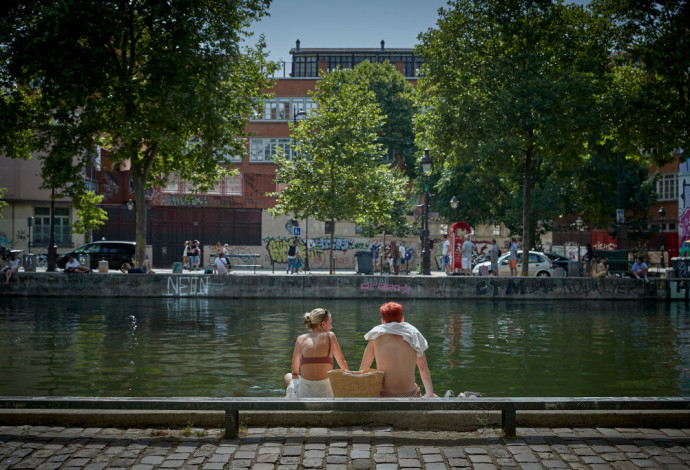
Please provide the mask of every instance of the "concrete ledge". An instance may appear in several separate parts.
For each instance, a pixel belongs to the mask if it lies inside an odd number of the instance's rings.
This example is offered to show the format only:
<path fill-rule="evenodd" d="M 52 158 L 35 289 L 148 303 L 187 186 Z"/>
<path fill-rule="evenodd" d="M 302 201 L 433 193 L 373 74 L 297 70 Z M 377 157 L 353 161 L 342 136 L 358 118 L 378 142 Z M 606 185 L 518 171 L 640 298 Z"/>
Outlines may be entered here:
<path fill-rule="evenodd" d="M 501 412 L 462 412 L 378 412 L 372 413 L 338 412 L 242 412 L 239 416 L 240 425 L 255 427 L 307 427 L 390 426 L 396 429 L 405 430 L 471 431 L 479 429 L 501 427 Z M 9 410 L 0 410 L 0 425 L 36 425 L 77 427 L 156 428 L 183 428 L 187 426 L 210 428 L 224 428 L 224 412 L 126 411 L 56 410 Z M 577 428 L 582 427 L 615 427 L 690 428 L 690 411 L 613 411 L 609 412 L 595 411 L 520 411 L 517 416 L 517 427 Z"/>
<path fill-rule="evenodd" d="M 144 275 L 102 274 L 26 273 L 22 272 L 0 291 L 2 296 L 107 297 L 231 298 L 283 298 L 285 291 L 293 298 L 324 299 L 425 299 L 441 300 L 446 299 L 528 300 L 534 299 L 591 300 L 690 300 L 690 279 L 651 279 L 647 282 L 636 279 L 551 278 L 517 277 L 431 276 L 313 275 L 297 276 L 264 274 L 221 276 L 198 274 L 160 274 Z"/>

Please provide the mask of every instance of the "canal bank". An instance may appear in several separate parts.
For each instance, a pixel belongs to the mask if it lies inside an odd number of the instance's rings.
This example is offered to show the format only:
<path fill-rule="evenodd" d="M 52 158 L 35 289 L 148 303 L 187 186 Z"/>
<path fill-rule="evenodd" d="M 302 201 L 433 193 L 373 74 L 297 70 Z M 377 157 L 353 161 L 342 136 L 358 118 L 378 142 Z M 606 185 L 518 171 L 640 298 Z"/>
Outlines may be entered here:
<path fill-rule="evenodd" d="M 279 299 L 285 298 L 322 299 L 376 299 L 380 300 L 411 299 L 440 300 L 470 300 L 474 299 L 517 300 L 549 299 L 556 300 L 649 300 L 664 301 L 681 300 L 688 301 L 690 292 L 690 279 L 651 279 L 647 282 L 638 279 L 622 278 L 609 279 L 575 278 L 446 276 L 436 272 L 433 276 L 409 275 L 396 276 L 382 275 L 360 275 L 349 272 L 330 275 L 324 272 L 301 275 L 276 274 L 264 269 L 254 274 L 250 272 L 239 272 L 226 276 L 212 275 L 195 272 L 179 274 L 157 270 L 155 274 L 141 274 L 101 273 L 77 274 L 37 272 L 19 273 L 13 277 L 8 285 L 0 286 L 0 296 L 111 297 L 141 298 L 145 297 Z"/>
<path fill-rule="evenodd" d="M 331 428 L 359 426 L 378 427 L 389 427 L 401 430 L 431 430 L 455 432 L 476 431 L 495 429 L 500 433 L 501 427 L 501 411 L 470 411 L 348 412 L 274 411 L 270 412 L 244 411 L 239 413 L 239 421 L 243 427 L 292 428 L 312 427 Z M 1 409 L 0 414 L 0 425 L 11 426 L 25 425 L 40 426 L 151 428 L 181 429 L 188 426 L 223 429 L 225 424 L 224 412 L 207 411 L 75 410 L 55 409 L 39 410 L 33 409 Z M 685 410 L 675 411 L 630 410 L 624 411 L 587 410 L 573 411 L 552 410 L 548 411 L 523 411 L 518 414 L 517 423 L 520 428 L 585 428 L 589 427 L 628 428 L 640 427 L 690 429 L 690 412 Z"/>

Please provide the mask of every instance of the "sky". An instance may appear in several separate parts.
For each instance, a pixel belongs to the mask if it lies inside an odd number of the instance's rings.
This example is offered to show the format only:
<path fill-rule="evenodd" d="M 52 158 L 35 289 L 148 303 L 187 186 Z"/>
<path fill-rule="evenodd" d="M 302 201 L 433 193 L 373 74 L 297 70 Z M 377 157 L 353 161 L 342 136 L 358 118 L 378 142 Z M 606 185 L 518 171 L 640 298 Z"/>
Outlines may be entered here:
<path fill-rule="evenodd" d="M 446 0 L 273 0 L 268 16 L 253 25 L 251 30 L 256 36 L 264 33 L 270 60 L 291 62 L 290 49 L 295 47 L 295 40 L 300 39 L 302 48 L 380 48 L 380 43 L 383 39 L 387 48 L 413 48 L 417 43 L 417 35 L 435 26 L 438 18 L 438 9 L 446 6 Z M 252 37 L 250 44 L 256 42 Z"/>

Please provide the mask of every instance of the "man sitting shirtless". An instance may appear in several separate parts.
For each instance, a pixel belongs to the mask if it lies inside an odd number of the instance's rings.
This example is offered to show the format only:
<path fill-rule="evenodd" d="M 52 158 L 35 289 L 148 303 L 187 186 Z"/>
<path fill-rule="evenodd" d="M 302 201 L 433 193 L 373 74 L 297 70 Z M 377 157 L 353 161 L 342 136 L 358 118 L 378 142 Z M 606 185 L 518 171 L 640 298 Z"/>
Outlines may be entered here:
<path fill-rule="evenodd" d="M 390 302 L 380 307 L 380 311 L 382 318 L 382 324 L 375 327 L 364 336 L 368 341 L 359 370 L 365 370 L 371 367 L 375 358 L 377 369 L 385 372 L 380 393 L 381 397 L 421 397 L 421 390 L 415 382 L 415 365 L 419 370 L 425 391 L 425 397 L 435 397 L 430 373 L 424 352 L 428 347 L 428 343 L 421 333 L 412 325 L 404 321 L 401 304 Z"/>

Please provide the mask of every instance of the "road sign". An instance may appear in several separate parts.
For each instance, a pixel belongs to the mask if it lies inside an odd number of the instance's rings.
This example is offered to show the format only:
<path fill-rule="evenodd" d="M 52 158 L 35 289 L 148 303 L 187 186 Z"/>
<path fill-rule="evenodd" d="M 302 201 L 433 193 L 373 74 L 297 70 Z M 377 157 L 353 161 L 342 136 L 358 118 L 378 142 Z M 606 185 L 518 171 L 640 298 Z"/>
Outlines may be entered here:
<path fill-rule="evenodd" d="M 301 228 L 299 227 L 293 227 L 293 235 L 296 236 L 300 236 L 301 234 Z"/>

